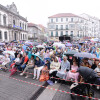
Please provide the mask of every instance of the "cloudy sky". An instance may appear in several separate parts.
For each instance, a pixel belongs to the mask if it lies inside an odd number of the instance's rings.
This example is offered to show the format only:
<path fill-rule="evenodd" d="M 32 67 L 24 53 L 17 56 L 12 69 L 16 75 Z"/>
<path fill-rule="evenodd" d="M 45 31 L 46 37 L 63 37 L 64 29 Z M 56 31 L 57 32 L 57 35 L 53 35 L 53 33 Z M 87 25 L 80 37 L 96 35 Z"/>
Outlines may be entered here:
<path fill-rule="evenodd" d="M 0 4 L 1 4 L 5 6 L 8 4 L 8 5 L 12 3 L 13 2 L 15 3 L 17 7 L 20 14 L 21 15 L 25 17 L 27 17 L 28 21 L 31 22 L 38 24 L 44 24 L 42 25 L 47 26 L 48 18 L 49 16 L 59 13 L 73 13 L 78 15 L 84 13 L 100 18 L 100 0 L 0 0 Z"/>

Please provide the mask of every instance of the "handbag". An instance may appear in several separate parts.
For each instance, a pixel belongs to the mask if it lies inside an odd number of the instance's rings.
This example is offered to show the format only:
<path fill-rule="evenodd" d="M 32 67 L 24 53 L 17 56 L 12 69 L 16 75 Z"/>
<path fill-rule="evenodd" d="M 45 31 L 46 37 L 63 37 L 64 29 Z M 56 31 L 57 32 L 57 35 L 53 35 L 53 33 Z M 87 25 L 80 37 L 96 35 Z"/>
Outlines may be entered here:
<path fill-rule="evenodd" d="M 42 69 L 42 73 L 41 73 L 39 81 L 41 82 L 49 80 L 49 74 L 47 66 Z"/>
<path fill-rule="evenodd" d="M 15 67 L 9 70 L 11 72 L 10 76 L 11 76 L 16 73 L 14 72 L 17 72 L 17 68 Z"/>
<path fill-rule="evenodd" d="M 16 63 L 13 63 L 10 65 L 11 69 L 15 64 Z"/>

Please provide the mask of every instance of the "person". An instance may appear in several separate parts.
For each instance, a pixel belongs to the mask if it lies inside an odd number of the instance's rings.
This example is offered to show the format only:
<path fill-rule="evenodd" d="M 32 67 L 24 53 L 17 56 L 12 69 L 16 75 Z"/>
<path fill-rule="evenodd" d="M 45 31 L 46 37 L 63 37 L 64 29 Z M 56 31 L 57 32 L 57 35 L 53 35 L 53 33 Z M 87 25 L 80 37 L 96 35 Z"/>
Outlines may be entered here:
<path fill-rule="evenodd" d="M 15 59 L 11 65 L 10 66 L 11 68 L 15 66 L 15 64 L 20 62 L 20 53 L 19 55 L 18 53 L 17 58 L 15 58 Z"/>
<path fill-rule="evenodd" d="M 94 70 L 90 68 L 82 66 L 81 66 L 77 69 L 77 73 L 78 71 L 80 75 L 81 75 L 85 82 L 95 84 L 100 85 L 100 78 Z"/>
<path fill-rule="evenodd" d="M 78 61 L 77 63 L 74 59 L 73 64 L 71 67 L 71 69 L 67 74 L 66 80 L 74 79 L 76 83 L 77 82 L 78 82 L 79 73 L 77 72 L 76 72 L 78 68 Z"/>
<path fill-rule="evenodd" d="M 18 68 L 20 71 L 24 70 L 28 62 L 28 57 L 25 51 L 23 55 L 22 62 L 20 63 L 20 67 L 19 65 Z"/>
<path fill-rule="evenodd" d="M 49 73 L 51 74 L 55 71 L 58 71 L 59 67 L 60 69 L 60 64 L 57 59 L 56 57 L 51 63 L 50 65 L 50 69 Z"/>
<path fill-rule="evenodd" d="M 66 56 L 63 57 L 63 61 L 62 61 L 60 66 L 61 66 L 56 75 L 57 77 L 65 79 L 66 72 L 67 73 L 70 69 L 70 62 L 68 61 Z"/>
<path fill-rule="evenodd" d="M 17 58 L 17 56 L 19 53 L 17 49 L 15 53 L 15 58 Z"/>
<path fill-rule="evenodd" d="M 99 59 L 95 59 L 94 64 L 90 67 L 94 70 L 96 68 L 99 63 Z"/>
<path fill-rule="evenodd" d="M 3 66 L 5 67 L 1 69 L 4 69 L 5 72 L 7 66 L 6 66 L 9 62 L 10 64 L 10 57 L 9 59 L 7 53 L 4 57 L 4 61 L 2 62 L 2 66 Z"/>
<path fill-rule="evenodd" d="M 38 56 L 37 55 L 35 62 L 34 72 L 34 76 L 33 79 L 37 79 L 38 81 L 40 74 L 41 69 L 42 70 L 44 64 L 42 60 L 41 62 L 41 58 L 40 60 Z M 37 73 L 37 74 L 36 75 L 36 73 Z"/>
<path fill-rule="evenodd" d="M 50 59 L 50 53 L 48 49 L 46 52 L 47 53 L 42 54 L 44 55 L 43 59 L 44 57 L 44 61 L 47 61 L 45 60 Z"/>
<path fill-rule="evenodd" d="M 31 59 L 32 54 L 29 48 L 27 48 L 28 59 Z"/>
<path fill-rule="evenodd" d="M 94 71 L 98 74 L 99 78 L 100 76 L 100 62 L 97 67 L 97 69 L 96 67 Z"/>
<path fill-rule="evenodd" d="M 34 68 L 34 56 L 31 56 L 31 58 L 26 66 L 26 67 L 22 73 L 20 74 L 21 76 L 24 75 L 27 70 L 31 68 Z M 28 74 L 27 74 L 25 78 L 28 78 Z"/>

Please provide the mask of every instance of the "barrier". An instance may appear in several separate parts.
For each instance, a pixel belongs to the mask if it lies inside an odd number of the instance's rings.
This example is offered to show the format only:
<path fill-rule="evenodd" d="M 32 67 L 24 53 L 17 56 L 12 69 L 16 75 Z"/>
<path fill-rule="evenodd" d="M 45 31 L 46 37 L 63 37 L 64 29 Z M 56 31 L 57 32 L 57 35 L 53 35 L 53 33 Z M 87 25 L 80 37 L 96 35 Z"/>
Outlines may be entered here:
<path fill-rule="evenodd" d="M 25 81 L 15 78 L 11 77 L 1 74 L 0 73 L 1 76 L 13 79 L 14 80 L 25 83 L 36 86 L 41 87 L 52 90 L 57 91 L 63 93 L 69 94 L 82 97 L 87 98 L 89 98 L 95 100 L 99 100 L 99 98 L 95 98 L 81 95 L 69 92 L 57 89 L 44 86 L 33 83 Z"/>
<path fill-rule="evenodd" d="M 49 77 L 52 78 L 62 80 L 66 81 L 67 82 L 71 82 L 75 83 L 75 81 L 67 80 L 59 78 L 53 77 Z M 81 82 L 77 82 L 80 84 L 88 84 L 92 86 L 96 85 L 94 86 L 100 86 L 100 85 L 87 83 Z M 35 73 L 24 72 L 27 74 L 33 75 Z M 17 70 L 17 72 L 23 72 L 18 70 Z M 6 68 L 4 69 L 8 69 L 9 71 L 9 68 Z M 0 67 L 1 68 L 3 68 L 5 67 Z"/>

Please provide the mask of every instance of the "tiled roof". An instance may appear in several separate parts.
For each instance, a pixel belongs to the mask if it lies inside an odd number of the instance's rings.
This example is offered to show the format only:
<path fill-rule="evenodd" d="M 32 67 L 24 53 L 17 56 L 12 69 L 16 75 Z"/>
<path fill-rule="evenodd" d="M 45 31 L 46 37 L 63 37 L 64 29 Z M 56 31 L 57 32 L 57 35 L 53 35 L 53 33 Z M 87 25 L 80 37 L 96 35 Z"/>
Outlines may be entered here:
<path fill-rule="evenodd" d="M 36 24 L 32 23 L 28 23 L 28 27 L 37 26 Z"/>
<path fill-rule="evenodd" d="M 80 16 L 70 13 L 60 13 L 49 17 L 49 18 L 53 18 L 66 17 L 78 17 Z"/>

